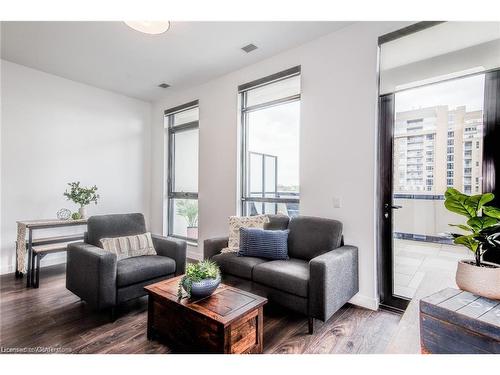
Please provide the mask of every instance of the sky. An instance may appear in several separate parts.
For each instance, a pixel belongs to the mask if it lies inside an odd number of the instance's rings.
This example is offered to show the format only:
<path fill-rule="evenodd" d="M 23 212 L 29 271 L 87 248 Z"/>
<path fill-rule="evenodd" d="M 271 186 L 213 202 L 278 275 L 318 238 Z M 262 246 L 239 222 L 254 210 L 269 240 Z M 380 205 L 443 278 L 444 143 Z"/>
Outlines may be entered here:
<path fill-rule="evenodd" d="M 299 185 L 299 142 L 300 102 L 296 101 L 290 103 L 272 107 L 266 109 L 250 112 L 249 119 L 248 150 L 252 152 L 264 153 L 274 155 L 278 157 L 278 184 L 283 185 Z"/>
<path fill-rule="evenodd" d="M 433 84 L 396 93 L 395 100 L 395 108 L 396 112 L 401 112 L 416 109 L 441 105 L 448 105 L 450 110 L 460 106 L 466 105 L 466 111 L 471 111 L 483 109 L 484 91 L 484 75 L 480 74 L 474 76 Z"/>

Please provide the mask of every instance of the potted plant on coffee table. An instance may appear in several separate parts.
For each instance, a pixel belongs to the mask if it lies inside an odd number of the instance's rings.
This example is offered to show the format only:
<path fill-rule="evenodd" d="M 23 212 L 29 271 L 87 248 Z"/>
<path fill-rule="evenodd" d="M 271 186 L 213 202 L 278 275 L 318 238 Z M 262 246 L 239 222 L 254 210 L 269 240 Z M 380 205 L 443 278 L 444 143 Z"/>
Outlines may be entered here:
<path fill-rule="evenodd" d="M 220 269 L 215 262 L 208 260 L 204 260 L 197 263 L 187 263 L 185 275 L 180 279 L 178 290 L 178 298 L 183 299 L 185 290 L 187 298 L 202 298 L 211 295 L 217 288 L 221 281 Z"/>
<path fill-rule="evenodd" d="M 93 202 L 97 205 L 98 199 L 101 197 L 97 193 L 98 188 L 95 185 L 91 187 L 84 187 L 80 186 L 80 181 L 68 183 L 70 189 L 69 191 L 65 191 L 64 195 L 67 199 L 72 201 L 80 206 L 79 211 L 79 218 L 86 219 L 86 206 Z M 73 215 L 71 216 L 74 218 L 77 216 Z"/>
<path fill-rule="evenodd" d="M 176 202 L 177 207 L 177 214 L 185 219 L 187 223 L 187 237 L 191 239 L 198 239 L 198 205 L 196 200 L 190 199 L 183 199 Z"/>
<path fill-rule="evenodd" d="M 460 289 L 485 297 L 495 299 L 500 299 L 500 265 L 483 261 L 482 258 L 487 251 L 500 251 L 500 209 L 486 205 L 494 199 L 493 193 L 488 193 L 470 196 L 450 187 L 445 194 L 445 207 L 450 211 L 464 216 L 468 219 L 465 224 L 449 224 L 461 229 L 464 233 L 452 233 L 455 244 L 464 245 L 474 253 L 474 260 L 462 260 L 458 262 L 456 277 L 456 282 Z"/>

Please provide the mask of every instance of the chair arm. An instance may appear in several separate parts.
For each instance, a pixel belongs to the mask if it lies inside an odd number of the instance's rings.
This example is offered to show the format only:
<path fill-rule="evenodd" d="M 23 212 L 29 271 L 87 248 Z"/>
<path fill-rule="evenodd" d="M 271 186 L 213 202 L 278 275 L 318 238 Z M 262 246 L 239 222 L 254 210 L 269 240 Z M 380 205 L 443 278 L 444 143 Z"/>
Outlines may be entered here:
<path fill-rule="evenodd" d="M 115 254 L 92 245 L 82 242 L 69 244 L 67 251 L 66 278 L 66 288 L 84 300 L 93 308 L 101 309 L 114 306 L 116 303 L 116 286 L 117 258 Z"/>
<path fill-rule="evenodd" d="M 355 295 L 359 291 L 358 278 L 358 247 L 345 245 L 316 257 L 309 262 L 310 269 L 309 296 L 309 316 L 325 321 L 329 319 L 335 312 Z"/>
<path fill-rule="evenodd" d="M 174 259 L 176 264 L 175 276 L 184 274 L 185 270 L 186 260 L 186 241 L 175 239 L 170 237 L 166 237 L 158 235 L 152 235 L 153 243 L 156 251 L 158 255 L 168 257 Z"/>
<path fill-rule="evenodd" d="M 229 237 L 225 236 L 227 237 L 219 237 L 210 239 L 206 239 L 204 242 L 204 259 L 209 259 L 215 255 L 219 254 L 222 249 L 228 246 Z"/>

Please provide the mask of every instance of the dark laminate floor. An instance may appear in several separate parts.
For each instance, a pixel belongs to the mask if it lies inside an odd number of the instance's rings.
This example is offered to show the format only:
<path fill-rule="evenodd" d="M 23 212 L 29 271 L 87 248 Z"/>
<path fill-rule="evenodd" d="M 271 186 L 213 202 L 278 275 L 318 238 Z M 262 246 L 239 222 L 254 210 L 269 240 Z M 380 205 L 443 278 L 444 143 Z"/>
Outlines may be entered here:
<path fill-rule="evenodd" d="M 146 326 L 147 304 L 146 298 L 138 299 L 121 307 L 116 321 L 110 323 L 108 314 L 90 312 L 85 305 L 73 294 L 65 289 L 64 267 L 55 266 L 47 268 L 42 271 L 39 289 L 25 289 L 25 279 L 16 280 L 13 275 L 0 276 L 0 345 L 4 353 L 10 348 L 41 348 L 36 350 L 45 351 L 45 347 L 60 348 L 58 352 L 85 353 L 169 353 L 169 348 L 159 341 L 146 341 Z M 400 320 L 400 316 L 384 311 L 375 312 L 350 305 L 346 305 L 326 323 L 317 321 L 314 335 L 307 335 L 307 320 L 301 316 L 277 307 L 268 305 L 265 310 L 264 325 L 264 349 L 266 353 L 383 353 Z"/>

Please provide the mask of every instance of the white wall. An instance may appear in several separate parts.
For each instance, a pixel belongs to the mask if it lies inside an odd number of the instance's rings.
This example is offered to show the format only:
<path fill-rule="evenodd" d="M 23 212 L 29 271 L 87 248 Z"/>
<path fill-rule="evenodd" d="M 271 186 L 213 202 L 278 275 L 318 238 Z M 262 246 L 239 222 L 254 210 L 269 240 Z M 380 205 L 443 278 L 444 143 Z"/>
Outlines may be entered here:
<path fill-rule="evenodd" d="M 149 220 L 151 183 L 150 164 L 150 123 L 151 105 L 147 103 L 1 60 L 1 83 L 1 208 L 0 269 L 1 273 L 13 272 L 15 259 L 16 220 L 46 218 L 54 218 L 58 209 L 65 207 L 76 211 L 76 206 L 62 196 L 68 182 L 80 180 L 83 185 L 97 185 L 101 196 L 99 204 L 88 207 L 88 214 L 136 212 L 143 212 Z M 55 254 L 52 259 L 43 259 L 45 264 L 63 261 L 65 257 Z"/>
<path fill-rule="evenodd" d="M 337 219 L 343 221 L 345 242 L 359 247 L 360 292 L 351 302 L 374 309 L 378 304 L 376 288 L 375 202 L 377 78 L 377 38 L 381 35 L 408 25 L 401 22 L 364 22 L 354 24 L 331 34 L 200 86 L 182 91 L 171 89 L 169 95 L 153 105 L 152 152 L 152 229 L 158 231 L 163 229 L 164 169 L 163 110 L 199 98 L 200 104 L 199 208 L 200 253 L 204 239 L 227 234 L 227 217 L 237 213 L 238 199 L 238 167 L 239 153 L 237 91 L 238 85 L 296 65 L 302 65 L 302 84 L 300 162 L 301 213 Z M 341 208 L 333 208 L 333 197 L 341 198 Z"/>

